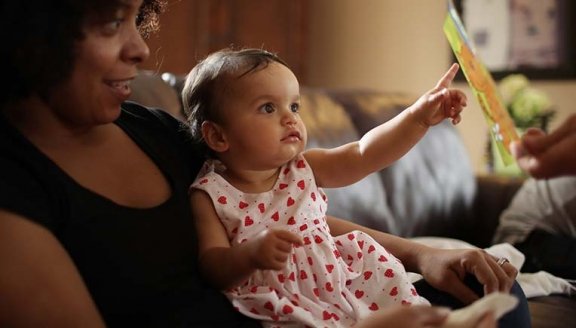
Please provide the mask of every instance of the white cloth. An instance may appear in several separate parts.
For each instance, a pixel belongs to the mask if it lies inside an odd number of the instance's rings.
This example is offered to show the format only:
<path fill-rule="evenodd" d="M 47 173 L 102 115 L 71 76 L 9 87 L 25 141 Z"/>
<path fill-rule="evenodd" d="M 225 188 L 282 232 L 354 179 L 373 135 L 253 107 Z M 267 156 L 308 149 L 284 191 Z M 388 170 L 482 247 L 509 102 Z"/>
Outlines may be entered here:
<path fill-rule="evenodd" d="M 476 326 L 478 322 L 488 311 L 492 311 L 496 320 L 516 307 L 519 302 L 517 298 L 509 294 L 507 294 L 496 292 L 485 296 L 466 307 L 452 311 L 442 326 L 442 328 L 467 328 Z"/>
<path fill-rule="evenodd" d="M 571 285 L 571 281 L 557 277 L 545 271 L 541 271 L 533 274 L 527 273 L 519 273 L 517 279 L 527 298 L 554 294 L 569 294 L 576 293 L 576 288 Z M 490 254 L 497 257 L 504 257 L 509 259 L 510 263 L 519 270 L 522 266 L 525 259 L 524 255 L 513 246 L 507 243 L 497 244 L 485 249 Z M 437 237 L 417 237 L 410 240 L 432 247 L 447 249 L 472 249 L 477 247 L 466 242 L 454 239 Z M 412 273 L 411 278 L 413 282 L 422 278 L 422 276 Z"/>
<path fill-rule="evenodd" d="M 514 244 L 524 241 L 533 229 L 539 229 L 550 233 L 568 236 L 576 238 L 576 176 L 567 176 L 552 179 L 542 180 L 528 179 L 517 193 L 509 206 L 502 214 L 493 242 L 498 243 L 506 242 Z"/>

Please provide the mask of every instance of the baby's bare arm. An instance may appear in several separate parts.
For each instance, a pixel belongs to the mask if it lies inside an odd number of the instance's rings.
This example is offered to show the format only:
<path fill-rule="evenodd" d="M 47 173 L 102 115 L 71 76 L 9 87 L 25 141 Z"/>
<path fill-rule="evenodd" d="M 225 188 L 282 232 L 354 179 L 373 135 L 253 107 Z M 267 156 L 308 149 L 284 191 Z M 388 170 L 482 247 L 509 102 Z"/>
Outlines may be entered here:
<path fill-rule="evenodd" d="M 224 290 L 235 287 L 242 283 L 257 269 L 263 269 L 279 270 L 284 266 L 292 250 L 293 245 L 301 245 L 300 237 L 290 232 L 283 230 L 265 230 L 250 240 L 235 246 L 231 246 L 225 229 L 216 213 L 211 199 L 205 192 L 196 190 L 191 193 L 192 212 L 194 217 L 199 243 L 199 260 L 202 272 L 217 288 Z"/>
<path fill-rule="evenodd" d="M 466 97 L 463 92 L 449 88 L 452 81 L 458 69 L 458 65 L 454 64 L 438 82 L 436 86 L 425 93 L 413 104 L 397 116 L 367 132 L 360 140 L 332 149 L 310 149 L 303 153 L 314 172 L 315 178 L 318 186 L 331 188 L 345 186 L 358 181 L 369 174 L 387 167 L 407 153 L 425 134 L 429 127 L 437 124 L 450 117 L 455 125 L 460 121 L 460 113 L 466 105 Z"/>

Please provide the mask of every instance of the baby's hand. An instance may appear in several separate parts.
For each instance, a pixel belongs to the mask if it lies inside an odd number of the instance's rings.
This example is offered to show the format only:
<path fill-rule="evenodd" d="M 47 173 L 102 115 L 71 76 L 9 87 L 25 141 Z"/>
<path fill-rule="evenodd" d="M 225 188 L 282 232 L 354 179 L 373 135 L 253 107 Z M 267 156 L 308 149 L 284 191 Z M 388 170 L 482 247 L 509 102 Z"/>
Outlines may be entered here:
<path fill-rule="evenodd" d="M 453 64 L 441 79 L 440 79 L 435 87 L 424 94 L 410 107 L 411 113 L 414 114 L 419 123 L 426 127 L 434 126 L 447 118 L 451 118 L 453 124 L 458 124 L 461 120 L 460 113 L 467 104 L 467 99 L 465 95 L 462 91 L 454 89 L 449 89 L 450 85 L 456 74 L 459 68 L 458 64 Z"/>
<path fill-rule="evenodd" d="M 302 246 L 302 241 L 300 236 L 285 230 L 265 230 L 253 239 L 254 244 L 253 251 L 251 255 L 251 261 L 256 269 L 266 269 L 279 270 L 283 268 L 291 253 L 293 245 Z"/>

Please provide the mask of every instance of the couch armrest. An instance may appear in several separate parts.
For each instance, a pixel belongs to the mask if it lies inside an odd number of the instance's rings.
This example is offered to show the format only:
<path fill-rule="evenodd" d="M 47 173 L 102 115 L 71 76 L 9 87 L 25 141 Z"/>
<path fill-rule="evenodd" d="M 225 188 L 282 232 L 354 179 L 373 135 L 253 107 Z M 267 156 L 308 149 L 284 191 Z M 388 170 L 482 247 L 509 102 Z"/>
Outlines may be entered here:
<path fill-rule="evenodd" d="M 474 244 L 480 247 L 489 247 L 499 222 L 499 218 L 501 214 L 509 205 L 512 199 L 525 180 L 524 178 L 518 178 L 504 177 L 492 175 L 480 175 L 476 177 L 477 183 L 477 191 L 474 203 L 475 222 L 474 233 Z"/>

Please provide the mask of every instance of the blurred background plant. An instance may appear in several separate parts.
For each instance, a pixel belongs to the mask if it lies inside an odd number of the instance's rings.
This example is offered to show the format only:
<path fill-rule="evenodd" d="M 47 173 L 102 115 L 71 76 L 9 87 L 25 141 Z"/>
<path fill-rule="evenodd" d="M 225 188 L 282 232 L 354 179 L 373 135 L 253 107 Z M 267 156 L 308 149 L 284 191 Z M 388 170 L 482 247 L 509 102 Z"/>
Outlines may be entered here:
<path fill-rule="evenodd" d="M 512 74 L 505 77 L 499 82 L 498 87 L 504 106 L 506 107 L 516 127 L 518 134 L 521 135 L 529 128 L 534 127 L 547 131 L 548 125 L 555 113 L 552 102 L 546 93 L 531 86 L 530 82 L 526 76 L 522 74 Z M 489 173 L 514 177 L 526 177 L 526 174 L 514 163 L 507 165 L 503 162 L 493 140 L 489 137 L 486 150 L 487 168 Z"/>
<path fill-rule="evenodd" d="M 532 127 L 536 127 L 546 131 L 549 122 L 554 116 L 553 104 L 547 94 L 530 86 L 530 81 L 522 74 L 512 74 L 503 78 L 500 82 L 498 86 L 503 102 L 515 124 L 518 129 L 523 130 Z"/>

